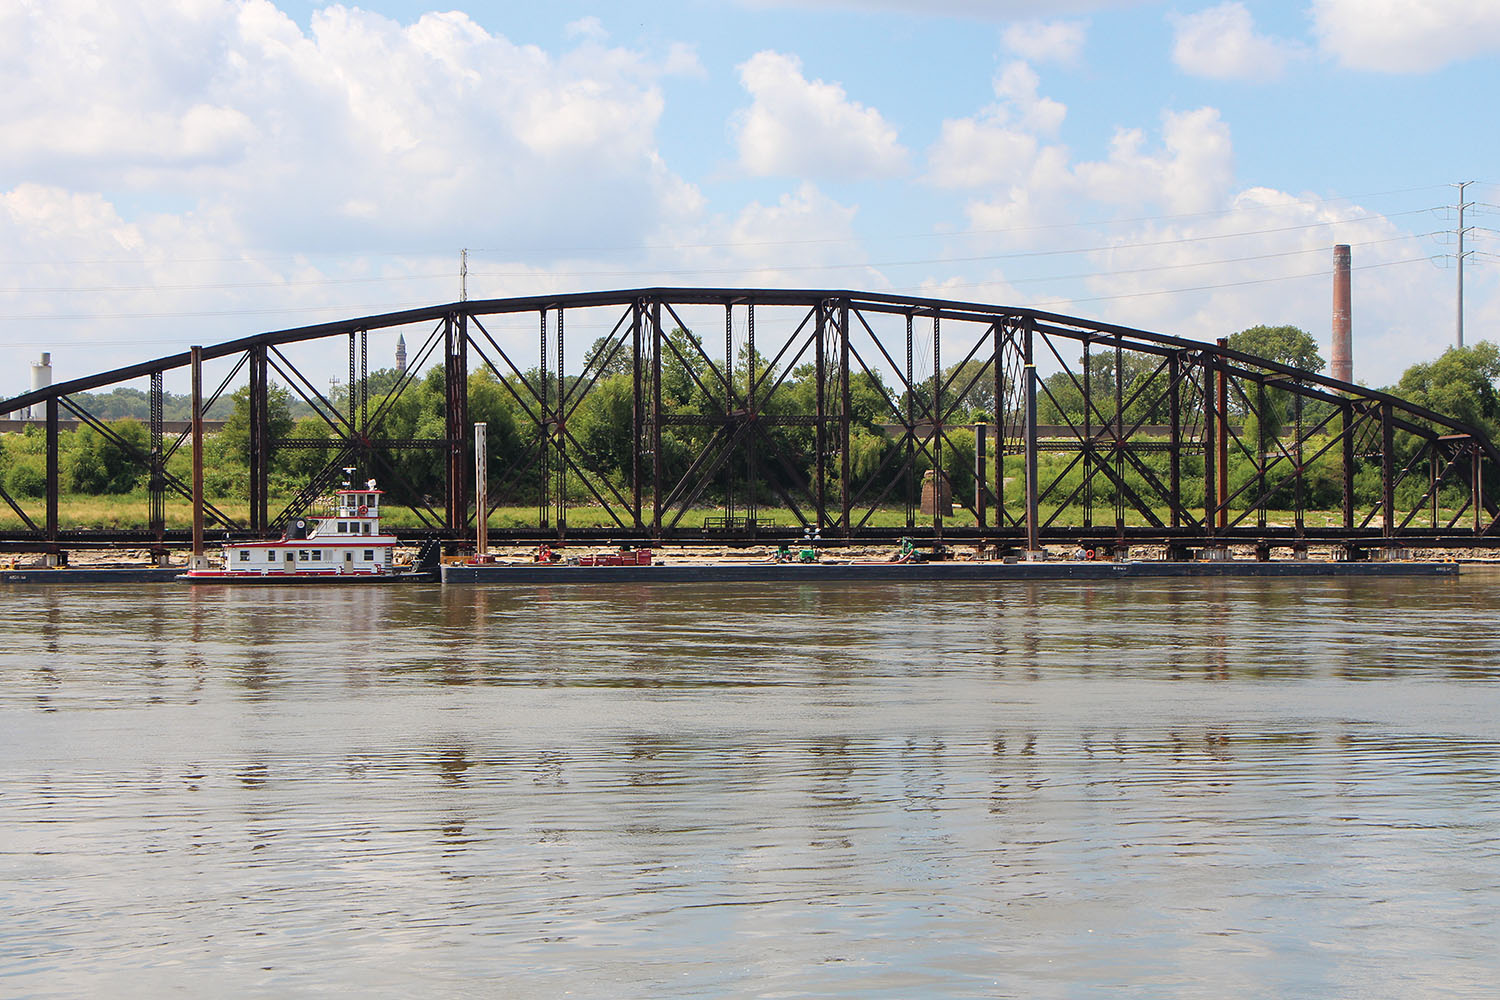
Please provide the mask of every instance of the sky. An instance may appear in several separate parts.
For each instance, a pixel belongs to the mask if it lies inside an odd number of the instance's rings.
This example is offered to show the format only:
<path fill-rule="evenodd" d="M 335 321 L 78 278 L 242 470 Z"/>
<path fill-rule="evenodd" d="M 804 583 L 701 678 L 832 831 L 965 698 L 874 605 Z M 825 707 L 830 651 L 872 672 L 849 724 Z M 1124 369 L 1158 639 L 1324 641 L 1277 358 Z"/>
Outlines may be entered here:
<path fill-rule="evenodd" d="M 1032 307 L 1207 341 L 1259 323 L 1301 326 L 1329 353 L 1332 246 L 1352 245 L 1355 379 L 1379 387 L 1454 343 L 1458 181 L 1466 187 L 1465 340 L 1500 339 L 1500 128 L 1500 5 L 1469 0 L 1328 0 L 1153 3 L 1118 0 L 630 0 L 607 4 L 476 3 L 436 11 L 418 0 L 378 0 L 361 7 L 278 0 L 6 0 L 0 17 L 0 397 L 26 390 L 37 353 L 50 350 L 57 381 L 250 334 L 458 299 L 460 250 L 468 249 L 469 298 L 667 285 L 844 288 Z"/>

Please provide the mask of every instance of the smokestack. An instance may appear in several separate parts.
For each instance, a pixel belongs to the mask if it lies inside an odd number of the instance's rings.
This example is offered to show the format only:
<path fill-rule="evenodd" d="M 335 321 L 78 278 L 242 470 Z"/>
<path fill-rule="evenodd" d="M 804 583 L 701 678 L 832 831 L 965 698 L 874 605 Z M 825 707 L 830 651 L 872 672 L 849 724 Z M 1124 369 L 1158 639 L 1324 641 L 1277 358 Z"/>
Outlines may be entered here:
<path fill-rule="evenodd" d="M 31 364 L 31 387 L 32 391 L 46 388 L 52 384 L 52 371 L 50 359 L 51 355 L 47 352 L 40 355 L 40 362 Z M 31 418 L 37 416 L 35 407 L 27 407 L 26 417 Z"/>
<path fill-rule="evenodd" d="M 1332 320 L 1331 376 L 1335 379 L 1346 382 L 1353 382 L 1351 332 L 1352 327 L 1351 306 L 1351 256 L 1350 245 L 1340 245 L 1334 246 L 1334 274 Z"/>

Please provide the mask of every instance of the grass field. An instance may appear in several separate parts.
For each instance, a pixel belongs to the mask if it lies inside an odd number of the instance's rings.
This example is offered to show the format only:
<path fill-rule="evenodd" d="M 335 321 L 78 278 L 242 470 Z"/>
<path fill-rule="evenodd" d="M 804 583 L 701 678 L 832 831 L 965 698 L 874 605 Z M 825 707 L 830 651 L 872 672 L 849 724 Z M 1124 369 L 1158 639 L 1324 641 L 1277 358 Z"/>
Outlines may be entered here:
<path fill-rule="evenodd" d="M 144 493 L 119 496 L 61 496 L 59 503 L 59 524 L 64 529 L 147 529 L 149 515 L 148 502 Z M 539 513 L 534 505 L 498 507 L 488 520 L 492 529 L 537 526 Z M 600 506 L 574 505 L 567 508 L 567 525 L 578 528 L 606 528 L 618 526 Z M 899 528 L 907 526 L 905 507 L 899 506 L 879 508 L 864 522 L 868 527 Z M 793 528 L 800 524 L 790 510 L 763 506 L 757 510 L 759 524 Z M 191 507 L 184 501 L 173 501 L 165 506 L 167 528 L 182 529 L 191 528 Z M 392 506 L 386 509 L 384 522 L 396 529 L 421 527 L 422 521 L 409 508 Z M 707 518 L 724 516 L 724 508 L 704 507 L 687 511 L 676 523 L 679 528 L 700 529 Z M 249 523 L 249 507 L 246 501 L 210 500 L 213 505 L 240 523 Z M 1305 523 L 1313 528 L 1337 526 L 1343 521 L 1340 511 L 1317 511 L 1304 514 Z M 0 504 L 0 530 L 24 530 L 24 521 L 8 506 Z M 974 526 L 976 518 L 969 512 L 957 507 L 953 515 L 942 520 L 945 526 L 957 527 Z M 1083 523 L 1082 509 L 1075 506 L 1051 523 L 1057 527 L 1076 527 Z M 1114 510 L 1105 504 L 1095 507 L 1094 525 L 1106 526 L 1114 524 Z M 1289 526 L 1295 521 L 1290 511 L 1267 511 L 1267 520 L 1270 525 Z M 44 503 L 33 499 L 22 506 L 39 526 L 45 519 Z M 1139 512 L 1126 511 L 1125 525 L 1142 528 L 1150 524 Z M 289 498 L 273 497 L 270 504 L 273 514 L 284 507 Z M 931 515 L 917 515 L 917 528 L 931 527 Z M 1020 517 L 1020 503 L 1007 503 L 1009 516 Z M 1430 515 L 1413 520 L 1416 527 L 1430 526 Z M 1055 507 L 1042 507 L 1043 520 L 1052 517 Z M 1439 510 L 1444 524 L 1455 512 Z M 865 517 L 864 512 L 856 510 L 854 520 L 857 525 Z M 1252 526 L 1257 522 L 1253 512 L 1245 523 Z M 1370 512 L 1357 511 L 1357 523 Z M 835 506 L 828 511 L 831 518 L 839 514 Z M 1166 511 L 1157 513 L 1166 522 Z M 1193 516 L 1202 518 L 1200 509 Z"/>

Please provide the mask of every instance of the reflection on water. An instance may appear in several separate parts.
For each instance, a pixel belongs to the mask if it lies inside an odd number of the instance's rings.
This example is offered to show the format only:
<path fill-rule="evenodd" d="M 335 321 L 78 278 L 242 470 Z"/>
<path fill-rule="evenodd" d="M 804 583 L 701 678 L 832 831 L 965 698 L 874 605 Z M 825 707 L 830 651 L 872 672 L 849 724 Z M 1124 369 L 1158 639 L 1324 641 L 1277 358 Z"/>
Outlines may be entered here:
<path fill-rule="evenodd" d="M 26 996 L 282 995 L 336 990 L 370 995 L 673 996 L 731 995 L 1044 996 L 1485 995 L 1500 973 L 1491 941 L 1500 930 L 1500 641 L 1493 629 L 1500 579 L 1467 575 L 1457 581 L 1186 581 L 1013 585 L 263 589 L 120 588 L 79 595 L 44 588 L 0 588 L 0 994 Z"/>

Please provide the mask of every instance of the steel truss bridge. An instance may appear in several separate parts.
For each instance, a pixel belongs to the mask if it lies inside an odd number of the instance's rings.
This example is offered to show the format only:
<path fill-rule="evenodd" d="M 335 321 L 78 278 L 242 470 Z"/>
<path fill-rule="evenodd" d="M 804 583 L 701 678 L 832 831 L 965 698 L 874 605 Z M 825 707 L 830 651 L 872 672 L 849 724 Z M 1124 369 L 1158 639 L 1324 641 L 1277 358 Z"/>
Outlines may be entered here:
<path fill-rule="evenodd" d="M 163 379 L 168 372 L 215 370 L 216 390 L 192 380 L 199 413 L 248 380 L 248 475 L 237 501 L 208 496 L 200 510 L 211 538 L 274 537 L 331 489 L 350 465 L 407 499 L 416 523 L 402 537 L 461 545 L 475 530 L 470 374 L 487 369 L 516 416 L 516 454 L 490 465 L 490 508 L 520 502 L 535 515 L 488 529 L 495 542 L 621 540 L 742 543 L 819 535 L 824 543 L 953 542 L 1033 551 L 1049 543 L 1105 548 L 1157 543 L 1179 553 L 1234 544 L 1270 547 L 1343 546 L 1352 554 L 1409 547 L 1467 547 L 1500 545 L 1494 490 L 1500 487 L 1500 454 L 1482 431 L 1392 396 L 1205 343 L 1030 309 L 844 290 L 651 288 L 461 302 L 264 333 L 67 381 L 0 402 L 0 413 L 32 408 L 45 434 L 45 487 L 37 497 L 0 487 L 12 527 L 0 531 L 0 547 L 13 551 L 186 546 L 193 533 L 167 524 L 167 502 L 191 498 L 190 485 L 167 463 L 194 435 L 165 431 Z M 128 530 L 60 521 L 60 435 L 69 426 L 87 426 L 139 465 L 148 483 L 148 528 Z M 575 420 L 608 373 L 627 378 L 630 454 L 611 471 L 579 440 Z M 388 418 L 425 369 L 441 367 L 446 404 L 440 437 L 389 437 Z M 81 393 L 147 380 L 149 440 L 132 442 L 93 413 Z M 283 449 L 331 449 L 333 457 L 288 501 L 271 502 L 272 455 Z M 415 344 L 412 363 L 378 399 L 369 392 L 369 339 L 399 333 Z M 289 387 L 325 424 L 328 440 L 273 436 L 272 382 Z M 393 456 L 412 449 L 440 456 L 441 494 L 405 483 Z M 347 399 L 319 389 L 347 345 Z M 292 357 L 319 342 L 322 360 L 313 366 Z M 975 398 L 988 401 L 982 424 L 971 423 Z M 685 440 L 692 445 L 673 462 L 665 453 Z M 965 476 L 954 475 L 953 455 L 963 455 Z"/>

